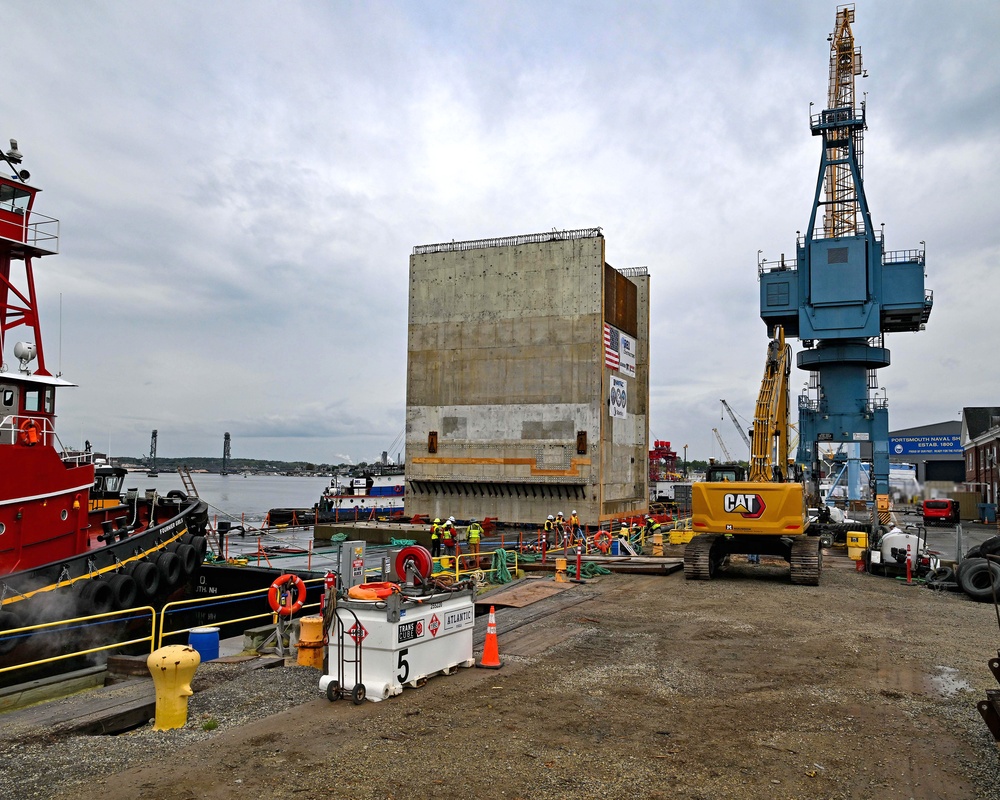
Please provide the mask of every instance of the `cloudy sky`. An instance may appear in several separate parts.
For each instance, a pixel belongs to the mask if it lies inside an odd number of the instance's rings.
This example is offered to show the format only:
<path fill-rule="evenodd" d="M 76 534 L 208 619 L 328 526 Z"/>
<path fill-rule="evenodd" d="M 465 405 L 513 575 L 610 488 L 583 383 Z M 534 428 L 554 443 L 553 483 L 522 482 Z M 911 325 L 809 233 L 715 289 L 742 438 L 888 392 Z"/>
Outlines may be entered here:
<path fill-rule="evenodd" d="M 163 2 L 46 0 L 5 6 L 7 75 L 0 138 L 16 138 L 41 195 L 35 209 L 61 219 L 61 254 L 36 263 L 48 366 L 81 385 L 61 395 L 59 429 L 68 446 L 87 439 L 115 454 L 143 454 L 156 427 L 162 456 L 221 455 L 224 431 L 232 432 L 234 457 L 319 460 L 372 460 L 384 449 L 395 457 L 404 427 L 408 256 L 413 245 L 601 225 L 613 267 L 648 266 L 652 277 L 651 438 L 668 439 L 694 459 L 720 454 L 711 429 L 718 426 L 735 455 L 739 438 L 718 400 L 751 418 L 766 352 L 766 330 L 759 318 L 757 255 L 793 258 L 795 236 L 808 222 L 821 151 L 808 128 L 809 102 L 825 107 L 829 46 L 837 5 L 810 0 L 611 2 Z M 926 332 L 887 336 L 893 364 L 882 372 L 893 430 L 958 418 L 962 406 L 1000 404 L 1000 369 L 996 367 L 1000 155 L 1000 5 L 993 0 L 964 0 L 947 8 L 929 0 L 859 0 L 854 30 L 869 75 L 857 88 L 867 95 L 866 190 L 875 225 L 884 224 L 888 250 L 927 248 L 927 283 L 936 301 Z M 793 394 L 808 376 L 794 374 Z"/>

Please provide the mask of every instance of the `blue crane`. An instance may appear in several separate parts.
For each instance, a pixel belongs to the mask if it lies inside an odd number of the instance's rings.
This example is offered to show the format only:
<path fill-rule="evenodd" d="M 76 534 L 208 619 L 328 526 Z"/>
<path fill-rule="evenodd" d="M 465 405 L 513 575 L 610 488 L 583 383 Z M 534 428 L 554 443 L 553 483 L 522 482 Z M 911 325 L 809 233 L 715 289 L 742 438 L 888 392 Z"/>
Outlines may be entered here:
<path fill-rule="evenodd" d="M 814 202 L 806 231 L 797 233 L 795 261 L 759 259 L 760 315 L 769 329 L 781 324 L 788 335 L 799 338 L 804 349 L 797 354 L 797 368 L 810 372 L 809 388 L 799 396 L 799 443 L 796 459 L 803 467 L 813 495 L 821 476 L 817 444 L 835 442 L 860 444 L 862 458 L 871 462 L 871 483 L 880 522 L 888 522 L 889 498 L 888 403 L 884 391 L 879 395 L 876 371 L 890 364 L 890 354 L 883 341 L 886 333 L 923 330 L 933 306 L 933 294 L 925 288 L 925 247 L 900 251 L 885 251 L 884 230 L 874 230 L 862 180 L 863 132 L 866 128 L 865 103 L 855 104 L 854 77 L 863 74 L 860 48 L 854 46 L 854 4 L 839 7 L 831 43 L 828 108 L 810 116 L 811 135 L 821 137 L 822 149 Z"/>

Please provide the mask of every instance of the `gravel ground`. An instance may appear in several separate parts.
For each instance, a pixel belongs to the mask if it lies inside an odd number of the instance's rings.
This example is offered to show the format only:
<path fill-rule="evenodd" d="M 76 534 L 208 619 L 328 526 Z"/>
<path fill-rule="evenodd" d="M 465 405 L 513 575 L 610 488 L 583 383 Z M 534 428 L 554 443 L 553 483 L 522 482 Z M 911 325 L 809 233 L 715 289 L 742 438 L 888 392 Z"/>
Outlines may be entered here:
<path fill-rule="evenodd" d="M 549 613 L 497 609 L 503 670 L 463 670 L 381 703 L 330 703 L 318 694 L 319 671 L 296 666 L 252 672 L 235 665 L 214 665 L 198 675 L 185 729 L 157 733 L 148 726 L 116 737 L 85 737 L 13 728 L 0 718 L 0 797 L 37 798 L 132 800 L 138 795 L 170 800 L 229 798 L 291 792 L 307 797 L 396 798 L 408 797 L 657 798 L 1000 798 L 1000 752 L 974 706 L 996 683 L 986 664 L 1000 646 L 996 613 L 991 605 L 854 572 L 844 560 L 828 560 L 821 587 L 792 587 L 780 562 L 751 566 L 735 560 L 723 576 L 712 582 L 686 582 L 682 576 L 608 576 L 554 597 Z"/>

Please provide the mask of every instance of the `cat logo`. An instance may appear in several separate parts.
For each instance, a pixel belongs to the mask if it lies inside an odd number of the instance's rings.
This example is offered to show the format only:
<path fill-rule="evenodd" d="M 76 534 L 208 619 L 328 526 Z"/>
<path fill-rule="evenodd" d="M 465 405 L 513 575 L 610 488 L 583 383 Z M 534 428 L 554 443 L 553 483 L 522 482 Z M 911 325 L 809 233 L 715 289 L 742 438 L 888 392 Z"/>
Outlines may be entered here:
<path fill-rule="evenodd" d="M 750 519 L 759 519 L 762 515 L 766 507 L 763 498 L 758 494 L 745 494 L 729 493 L 724 495 L 724 510 L 728 513 L 739 513 L 743 518 Z"/>

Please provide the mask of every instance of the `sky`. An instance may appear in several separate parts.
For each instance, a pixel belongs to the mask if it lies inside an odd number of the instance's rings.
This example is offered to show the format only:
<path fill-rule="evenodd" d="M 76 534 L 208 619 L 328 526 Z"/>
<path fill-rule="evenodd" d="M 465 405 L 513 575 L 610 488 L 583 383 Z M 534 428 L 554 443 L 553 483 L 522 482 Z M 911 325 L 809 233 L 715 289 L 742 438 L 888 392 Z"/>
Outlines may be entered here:
<path fill-rule="evenodd" d="M 650 439 L 666 439 L 691 459 L 722 455 L 711 429 L 717 427 L 735 456 L 745 449 L 719 401 L 724 398 L 748 424 L 763 373 L 768 331 L 759 317 L 758 258 L 794 257 L 796 231 L 807 228 L 821 151 L 808 126 L 810 102 L 825 108 L 835 4 L 811 0 L 611 2 L 341 2 L 337 0 L 116 2 L 44 0 L 6 6 L 8 89 L 2 94 L 0 142 L 15 137 L 40 194 L 35 209 L 60 220 L 60 254 L 34 263 L 47 366 L 80 386 L 61 392 L 57 407 L 61 441 L 124 455 L 146 454 L 155 428 L 160 456 L 222 456 L 224 432 L 231 432 L 233 457 L 341 463 L 400 453 L 405 419 L 408 258 L 414 245 L 600 226 L 613 267 L 647 266 L 651 276 Z M 925 0 L 858 0 L 854 34 L 868 72 L 856 91 L 867 102 L 864 166 L 866 197 L 890 251 L 925 247 L 934 307 L 925 332 L 887 335 L 892 364 L 878 375 L 888 395 L 891 431 L 959 418 L 963 406 L 1000 405 L 1000 375 L 995 360 L 1000 179 L 1000 3 L 968 0 L 947 7 Z M 809 376 L 793 373 L 793 396 Z"/>

